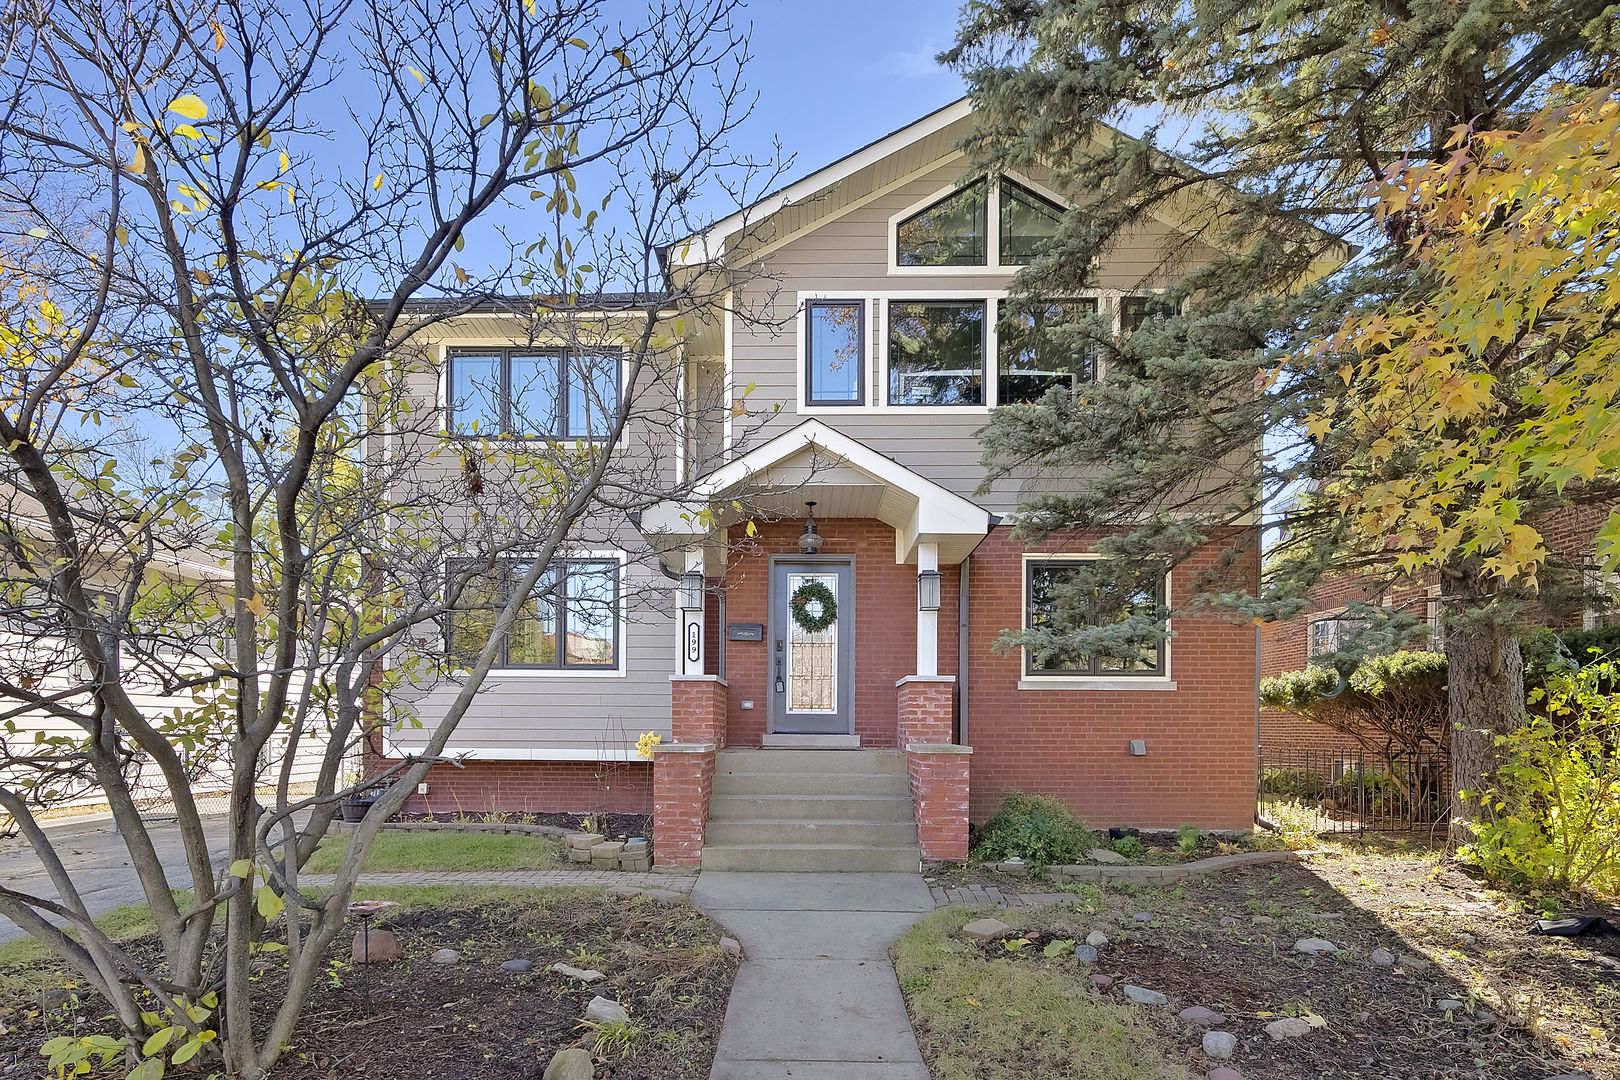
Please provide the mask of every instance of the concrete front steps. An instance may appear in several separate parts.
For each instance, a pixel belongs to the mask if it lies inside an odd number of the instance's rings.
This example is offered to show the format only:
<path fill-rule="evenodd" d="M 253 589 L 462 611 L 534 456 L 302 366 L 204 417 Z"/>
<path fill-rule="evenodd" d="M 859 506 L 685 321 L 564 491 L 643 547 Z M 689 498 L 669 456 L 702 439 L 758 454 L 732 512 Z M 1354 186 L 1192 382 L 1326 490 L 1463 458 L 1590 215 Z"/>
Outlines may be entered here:
<path fill-rule="evenodd" d="M 702 857 L 702 869 L 713 871 L 864 872 L 917 872 L 920 860 L 905 755 L 899 751 L 773 749 L 730 749 L 718 753 Z"/>

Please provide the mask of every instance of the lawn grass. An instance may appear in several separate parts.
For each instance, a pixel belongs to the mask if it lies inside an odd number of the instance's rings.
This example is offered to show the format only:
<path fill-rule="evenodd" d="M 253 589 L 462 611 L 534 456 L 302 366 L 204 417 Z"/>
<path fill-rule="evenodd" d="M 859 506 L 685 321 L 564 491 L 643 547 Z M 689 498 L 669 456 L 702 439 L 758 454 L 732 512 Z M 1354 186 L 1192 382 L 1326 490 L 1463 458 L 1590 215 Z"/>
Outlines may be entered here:
<path fill-rule="evenodd" d="M 922 1050 L 936 1080 L 1029 1080 L 1033 1077 L 1056 1076 L 1078 1080 L 1190 1080 L 1192 1074 L 1167 1056 L 1168 1042 L 1146 1022 L 1139 1009 L 1106 1000 L 1089 986 L 1086 971 L 1068 954 L 1050 958 L 984 959 L 974 942 L 960 937 L 959 928 L 972 919 L 997 912 L 956 907 L 939 910 L 911 927 L 890 951 Z M 1019 912 L 1021 925 L 1059 927 L 1076 917 L 1063 906 Z"/>
<path fill-rule="evenodd" d="M 448 832 L 383 832 L 375 836 L 362 868 L 363 872 L 457 871 L 513 871 L 552 869 L 560 866 L 560 847 L 552 840 L 532 836 L 452 833 Z M 304 869 L 305 874 L 333 874 L 340 866 L 349 844 L 348 836 L 329 836 L 323 840 Z"/>

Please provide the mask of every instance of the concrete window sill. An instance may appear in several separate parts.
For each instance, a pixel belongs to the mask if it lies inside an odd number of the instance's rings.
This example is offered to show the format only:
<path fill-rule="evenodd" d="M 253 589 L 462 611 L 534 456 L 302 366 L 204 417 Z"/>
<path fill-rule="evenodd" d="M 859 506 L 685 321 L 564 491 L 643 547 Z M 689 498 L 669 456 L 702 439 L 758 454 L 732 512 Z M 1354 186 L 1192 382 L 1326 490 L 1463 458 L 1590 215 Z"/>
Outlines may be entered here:
<path fill-rule="evenodd" d="M 1163 679 L 1116 679 L 1094 678 L 1055 678 L 1029 678 L 1018 680 L 1017 689 L 1021 691 L 1081 690 L 1087 691 L 1177 691 L 1176 681 Z"/>

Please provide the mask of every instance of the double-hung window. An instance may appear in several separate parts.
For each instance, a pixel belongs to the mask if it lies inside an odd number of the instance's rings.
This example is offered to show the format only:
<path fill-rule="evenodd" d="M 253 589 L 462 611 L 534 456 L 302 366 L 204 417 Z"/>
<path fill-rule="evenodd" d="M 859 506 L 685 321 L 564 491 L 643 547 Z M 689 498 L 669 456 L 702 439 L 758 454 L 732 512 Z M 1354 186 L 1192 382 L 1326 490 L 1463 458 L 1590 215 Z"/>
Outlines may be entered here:
<path fill-rule="evenodd" d="M 814 300 L 805 302 L 805 403 L 811 405 L 862 405 L 865 398 L 865 303 L 861 301 Z"/>
<path fill-rule="evenodd" d="M 998 305 L 997 403 L 1003 405 L 1039 401 L 1049 389 L 1061 387 L 1069 390 L 1096 378 L 1096 351 L 1084 320 L 1098 312 L 1096 299 L 1081 299 L 1041 307 L 1009 320 L 1004 301 Z"/>
<path fill-rule="evenodd" d="M 984 401 L 984 366 L 986 327 L 986 305 L 984 301 L 926 301 L 891 301 L 888 305 L 888 404 L 902 406 L 925 405 L 982 405 Z"/>
<path fill-rule="evenodd" d="M 499 638 L 495 666 L 507 668 L 564 669 L 617 669 L 620 650 L 620 563 L 617 559 L 567 558 L 552 561 L 522 601 L 512 624 Z M 498 560 L 491 570 L 467 578 L 457 609 L 449 620 L 448 649 L 451 656 L 467 663 L 479 655 L 492 634 L 498 617 L 534 564 L 516 559 Z M 466 571 L 467 563 L 450 565 L 452 581 Z"/>
<path fill-rule="evenodd" d="M 1327 615 L 1312 619 L 1308 626 L 1307 657 L 1312 658 L 1337 652 L 1357 633 L 1370 625 L 1369 619 L 1339 615 Z"/>
<path fill-rule="evenodd" d="M 474 436 L 549 439 L 601 439 L 610 433 L 620 397 L 620 356 L 616 350 L 497 348 L 450 352 L 447 401 L 450 432 L 460 437 Z"/>
<path fill-rule="evenodd" d="M 1031 629 L 1121 626 L 1121 644 L 1108 650 L 1108 656 L 1062 651 L 1039 656 L 1035 650 L 1025 648 L 1026 676 L 1161 676 L 1166 674 L 1166 652 L 1163 638 L 1156 628 L 1165 603 L 1164 576 L 1156 573 L 1150 579 L 1128 574 L 1118 581 L 1077 579 L 1081 573 L 1096 568 L 1095 560 L 1052 558 L 1027 561 L 1025 587 L 1026 626 Z"/>

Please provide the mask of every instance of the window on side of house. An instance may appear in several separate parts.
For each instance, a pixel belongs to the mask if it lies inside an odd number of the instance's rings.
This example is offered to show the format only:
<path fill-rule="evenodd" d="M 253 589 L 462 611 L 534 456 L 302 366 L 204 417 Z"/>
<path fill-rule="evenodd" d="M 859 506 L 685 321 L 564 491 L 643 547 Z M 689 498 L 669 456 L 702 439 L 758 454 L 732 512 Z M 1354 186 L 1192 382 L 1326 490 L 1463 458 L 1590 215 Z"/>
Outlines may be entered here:
<path fill-rule="evenodd" d="M 986 303 L 982 301 L 895 301 L 888 304 L 888 404 L 893 405 L 981 405 L 984 401 L 984 360 Z"/>
<path fill-rule="evenodd" d="M 1175 305 L 1163 297 L 1155 295 L 1140 295 L 1121 298 L 1121 331 L 1125 334 L 1130 334 L 1149 322 L 1170 317 L 1177 313 Z"/>
<path fill-rule="evenodd" d="M 1000 182 L 998 256 L 1001 265 L 1024 265 L 1033 261 L 1042 245 L 1056 235 L 1063 213 L 1062 207 L 1003 177 Z"/>
<path fill-rule="evenodd" d="M 456 436 L 556 439 L 601 439 L 609 435 L 618 405 L 620 389 L 620 358 L 616 350 L 572 350 L 494 349 L 453 351 L 449 356 L 448 399 L 449 431 Z"/>
<path fill-rule="evenodd" d="M 1092 656 L 1076 653 L 1038 657 L 1026 648 L 1025 673 L 1029 676 L 1154 676 L 1166 674 L 1165 644 L 1161 636 L 1144 634 L 1129 656 Z M 1079 611 L 1063 613 L 1065 617 L 1092 626 L 1113 626 L 1135 617 L 1156 620 L 1165 603 L 1164 578 L 1159 574 L 1149 586 L 1138 581 L 1096 584 L 1089 589 Z M 1025 571 L 1026 625 L 1031 629 L 1049 625 L 1058 617 L 1058 593 L 1073 582 L 1076 572 L 1095 563 L 1091 560 L 1069 559 L 1028 560 Z"/>
<path fill-rule="evenodd" d="M 1307 657 L 1311 658 L 1339 651 L 1347 643 L 1354 633 L 1368 625 L 1368 620 L 1364 618 L 1353 618 L 1340 615 L 1327 615 L 1313 618 L 1309 624 L 1307 642 Z"/>
<path fill-rule="evenodd" d="M 806 403 L 813 405 L 859 405 L 864 403 L 865 367 L 864 360 L 865 332 L 864 304 L 859 301 L 810 301 L 805 304 Z"/>
<path fill-rule="evenodd" d="M 1095 379 L 1095 349 L 1091 341 L 1082 341 L 1083 331 L 1078 327 L 1062 331 L 1056 340 L 1049 336 L 1049 324 L 1070 322 L 1095 313 L 1098 303 L 1093 299 L 1081 299 L 1047 306 L 1034 312 L 1026 312 L 1009 327 L 1005 301 L 998 306 L 997 402 L 1002 405 L 1035 402 L 1053 387 L 1072 388 Z"/>
<path fill-rule="evenodd" d="M 896 239 L 896 261 L 900 266 L 984 266 L 987 260 L 987 183 L 981 179 L 967 185 L 898 223 Z"/>
<path fill-rule="evenodd" d="M 557 559 L 542 573 L 530 593 L 522 600 L 512 626 L 499 639 L 495 666 L 505 668 L 563 669 L 613 669 L 618 666 L 620 627 L 619 608 L 620 564 L 616 559 Z M 500 560 L 491 571 L 471 577 L 463 590 L 460 609 L 449 618 L 447 649 L 454 658 L 469 662 L 476 658 L 493 631 L 499 613 L 533 564 L 519 560 Z M 452 576 L 461 568 L 451 565 Z"/>

